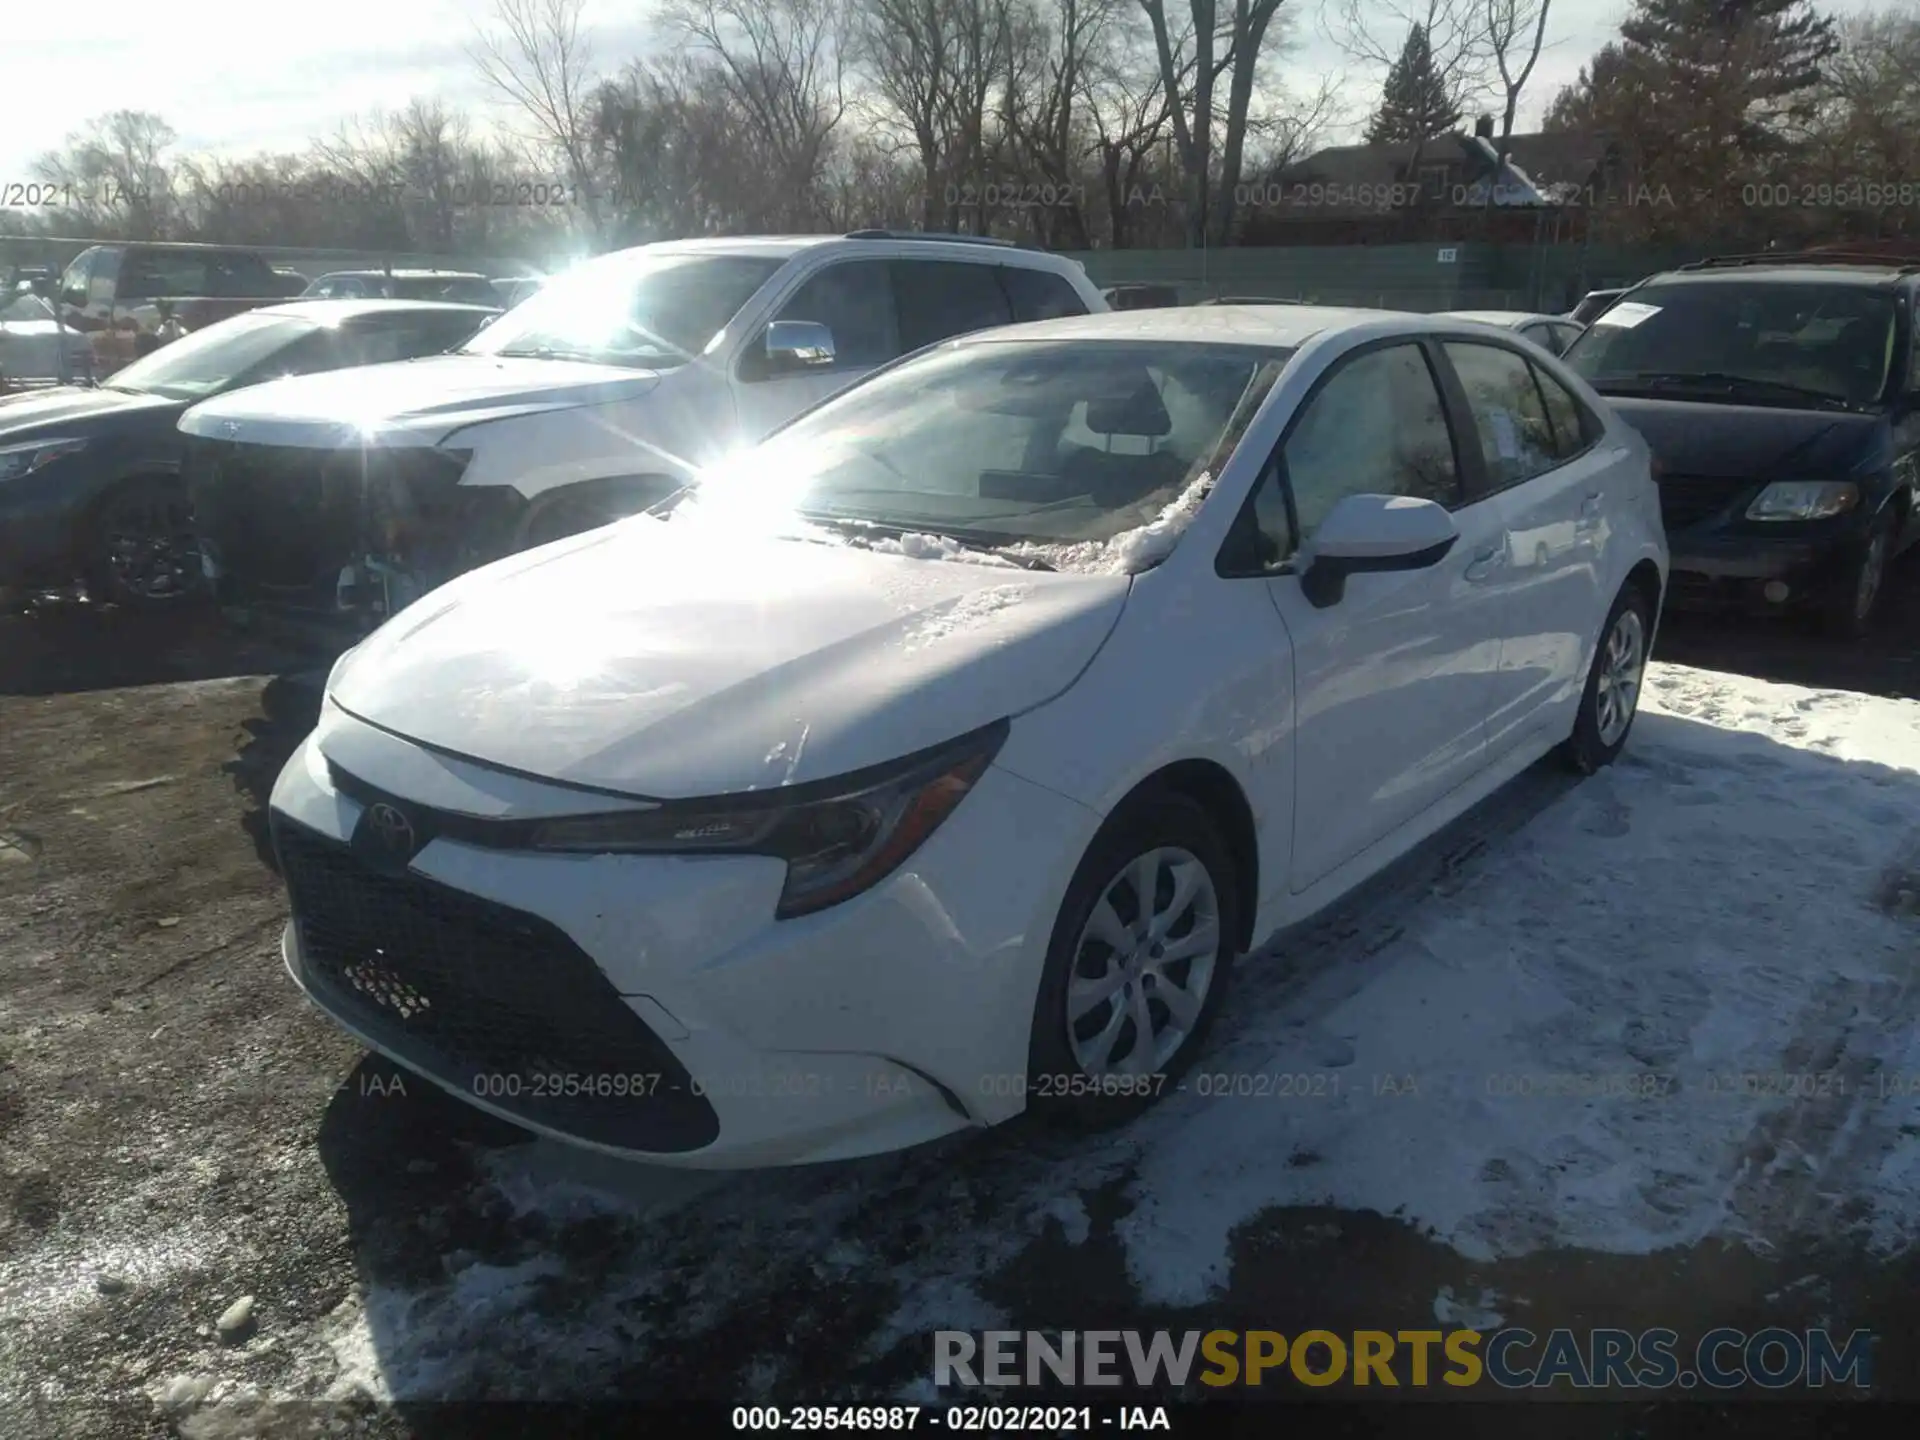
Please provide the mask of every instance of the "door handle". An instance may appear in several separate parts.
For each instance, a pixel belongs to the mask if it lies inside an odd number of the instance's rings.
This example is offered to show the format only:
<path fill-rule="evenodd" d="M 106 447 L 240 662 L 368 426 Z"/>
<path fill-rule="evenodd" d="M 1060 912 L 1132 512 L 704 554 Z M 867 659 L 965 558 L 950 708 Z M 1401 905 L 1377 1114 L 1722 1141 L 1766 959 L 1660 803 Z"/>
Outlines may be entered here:
<path fill-rule="evenodd" d="M 1507 543 L 1504 537 L 1501 542 L 1484 548 L 1475 554 L 1464 572 L 1465 580 L 1476 583 L 1488 579 L 1505 559 L 1507 552 Z"/>

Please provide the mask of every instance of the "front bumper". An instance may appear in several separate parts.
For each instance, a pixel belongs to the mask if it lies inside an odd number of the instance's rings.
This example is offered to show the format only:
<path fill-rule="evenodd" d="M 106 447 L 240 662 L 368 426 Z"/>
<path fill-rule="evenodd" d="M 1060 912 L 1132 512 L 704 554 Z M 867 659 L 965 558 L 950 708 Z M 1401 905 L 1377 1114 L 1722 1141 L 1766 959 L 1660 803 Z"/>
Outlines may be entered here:
<path fill-rule="evenodd" d="M 46 474 L 59 468 L 51 465 L 41 472 L 13 481 L 0 482 L 0 590 L 52 589 L 68 585 L 75 579 L 74 528 L 81 509 L 76 488 L 62 481 L 59 487 L 41 482 Z"/>
<path fill-rule="evenodd" d="M 520 813 L 550 813 L 579 799 L 426 753 L 332 712 L 276 783 L 270 814 L 294 904 L 282 949 L 290 973 L 323 1010 L 362 1041 L 473 1104 L 538 1132 L 629 1157 L 694 1168 L 735 1168 L 853 1158 L 1004 1120 L 1022 1108 L 1032 1010 L 1055 910 L 1098 818 L 1089 810 L 995 768 L 906 865 L 872 891 L 826 911 L 788 921 L 772 920 L 785 866 L 762 858 L 541 855 L 431 839 L 400 877 L 369 874 L 350 846 L 364 807 L 336 785 L 321 747 L 345 729 L 357 794 L 423 795 L 442 805 L 447 784 L 514 792 Z"/>
<path fill-rule="evenodd" d="M 1800 534 L 1778 538 L 1744 532 L 1714 531 L 1670 536 L 1671 567 L 1670 602 L 1677 608 L 1697 608 L 1719 605 L 1747 608 L 1785 609 L 1824 595 L 1841 575 L 1857 542 L 1857 527 L 1849 526 L 1820 534 Z M 1787 594 L 1778 601 L 1768 599 L 1768 586 L 1785 585 Z"/>

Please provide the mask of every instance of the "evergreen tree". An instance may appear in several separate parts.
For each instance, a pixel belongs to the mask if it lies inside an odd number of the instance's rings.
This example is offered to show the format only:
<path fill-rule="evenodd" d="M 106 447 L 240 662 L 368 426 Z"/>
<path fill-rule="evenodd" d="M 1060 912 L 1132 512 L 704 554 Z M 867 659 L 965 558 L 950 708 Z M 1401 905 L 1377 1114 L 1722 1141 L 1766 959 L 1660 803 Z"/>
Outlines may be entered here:
<path fill-rule="evenodd" d="M 1411 27 L 1401 54 L 1387 72 L 1379 105 L 1365 133 L 1368 143 L 1418 143 L 1449 132 L 1460 121 L 1462 111 L 1434 60 L 1426 27 L 1417 24 Z"/>
<path fill-rule="evenodd" d="M 1689 139 L 1703 148 L 1728 150 L 1750 157 L 1782 148 L 1786 125 L 1810 120 L 1816 107 L 1825 64 L 1838 48 L 1833 19 L 1814 10 L 1809 0 L 1638 0 L 1621 27 L 1623 56 L 1629 67 L 1660 76 L 1661 86 L 1688 123 Z"/>

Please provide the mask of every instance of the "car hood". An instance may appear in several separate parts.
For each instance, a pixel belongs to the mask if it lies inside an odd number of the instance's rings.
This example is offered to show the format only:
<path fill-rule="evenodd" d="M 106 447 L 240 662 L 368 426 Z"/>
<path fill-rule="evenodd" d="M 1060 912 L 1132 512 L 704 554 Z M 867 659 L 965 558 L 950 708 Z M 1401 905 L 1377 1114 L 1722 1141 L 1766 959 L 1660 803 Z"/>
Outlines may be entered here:
<path fill-rule="evenodd" d="M 136 414 L 180 409 L 180 401 L 154 395 L 102 388 L 62 386 L 0 396 L 0 443 L 33 439 L 40 435 L 88 434 L 100 424 Z"/>
<path fill-rule="evenodd" d="M 334 448 L 350 435 L 377 432 L 389 443 L 438 444 L 456 430 L 487 420 L 632 399 L 659 384 L 660 372 L 574 361 L 453 354 L 292 377 L 246 388 L 196 405 L 183 419 L 180 428 L 188 434 L 256 443 Z"/>
<path fill-rule="evenodd" d="M 1614 410 L 1645 437 L 1664 471 L 1673 474 L 1733 479 L 1818 478 L 1849 473 L 1873 450 L 1882 423 L 1879 416 L 1686 401 L 1609 397 Z"/>
<path fill-rule="evenodd" d="M 359 718 L 442 751 L 516 771 L 650 798 L 691 798 L 802 784 L 898 758 L 1046 702 L 1072 683 L 1109 635 L 1128 594 L 1129 580 L 881 554 L 831 543 L 724 535 L 715 527 L 641 517 L 472 572 L 399 614 L 340 662 L 328 688 L 334 703 Z"/>

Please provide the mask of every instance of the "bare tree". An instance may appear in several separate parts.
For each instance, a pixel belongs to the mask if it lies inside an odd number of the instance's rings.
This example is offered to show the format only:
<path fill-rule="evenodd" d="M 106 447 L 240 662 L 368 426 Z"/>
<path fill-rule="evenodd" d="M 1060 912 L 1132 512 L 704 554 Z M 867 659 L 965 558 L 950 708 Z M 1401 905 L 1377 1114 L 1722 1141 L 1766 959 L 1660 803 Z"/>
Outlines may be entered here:
<path fill-rule="evenodd" d="M 1094 133 L 1094 154 L 1108 214 L 1108 230 L 1112 248 L 1130 248 L 1138 231 L 1136 222 L 1145 218 L 1137 201 L 1144 200 L 1154 181 L 1154 161 L 1170 134 L 1175 101 L 1162 80 L 1156 55 L 1137 33 L 1121 29 L 1090 61 L 1084 90 L 1085 108 Z M 1185 74 L 1176 74 L 1176 83 L 1184 83 Z"/>
<path fill-rule="evenodd" d="M 595 239 L 604 228 L 591 144 L 594 97 L 597 91 L 590 37 L 581 31 L 581 14 L 586 0 L 495 0 L 494 30 L 482 30 L 470 54 L 487 83 L 526 114 L 540 143 L 552 148 L 562 160 Z"/>
<path fill-rule="evenodd" d="M 1244 150 L 1258 67 L 1282 0 L 1235 0 L 1228 36 L 1228 97 L 1223 134 L 1219 202 L 1215 222 L 1215 243 L 1227 244 L 1232 231 L 1236 195 L 1243 170 Z"/>
<path fill-rule="evenodd" d="M 749 139 L 764 151 L 781 198 L 785 224 L 804 225 L 819 221 L 820 186 L 831 159 L 835 132 L 848 110 L 845 83 L 845 14 L 839 0 L 672 0 L 662 13 L 665 26 L 712 63 L 711 74 L 744 120 Z"/>
<path fill-rule="evenodd" d="M 1329 32 L 1337 45 L 1353 60 L 1389 73 L 1400 56 L 1410 31 L 1417 27 L 1423 32 L 1433 71 L 1450 98 L 1457 103 L 1484 96 L 1487 91 L 1488 29 L 1481 9 L 1490 0 L 1331 0 Z M 1428 137 L 1415 137 L 1408 167 L 1409 178 L 1417 178 Z M 1417 211 L 1407 210 L 1408 221 L 1413 224 Z"/>
<path fill-rule="evenodd" d="M 1499 77 L 1500 120 L 1497 147 L 1502 162 L 1506 159 L 1521 97 L 1541 54 L 1552 0 L 1483 0 L 1484 44 Z"/>
<path fill-rule="evenodd" d="M 36 179 L 60 188 L 64 208 L 96 232 L 143 239 L 167 239 L 178 213 L 168 153 L 177 141 L 177 133 L 157 114 L 121 109 L 93 120 L 68 138 L 64 149 L 41 156 L 31 167 Z"/>

